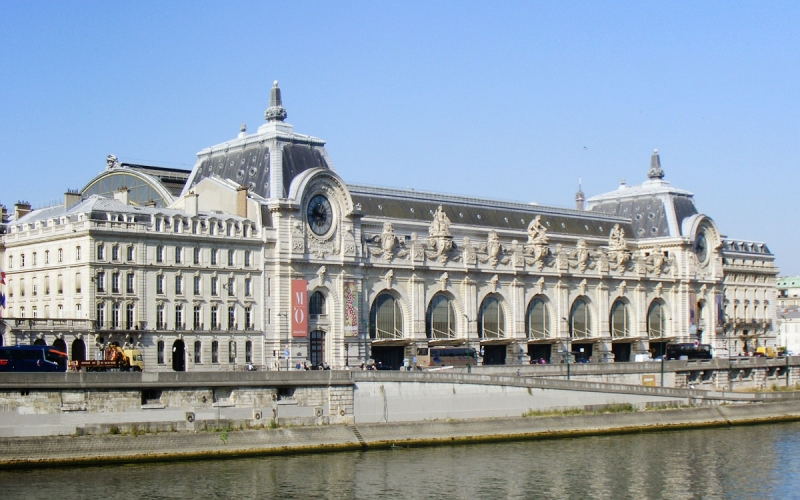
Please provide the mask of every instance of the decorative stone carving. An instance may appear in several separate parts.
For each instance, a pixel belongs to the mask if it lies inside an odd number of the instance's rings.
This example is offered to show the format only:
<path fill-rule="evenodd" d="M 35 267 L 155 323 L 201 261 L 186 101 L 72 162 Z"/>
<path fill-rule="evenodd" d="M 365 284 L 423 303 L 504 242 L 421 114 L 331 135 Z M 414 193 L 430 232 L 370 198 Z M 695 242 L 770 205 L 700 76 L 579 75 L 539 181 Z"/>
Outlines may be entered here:
<path fill-rule="evenodd" d="M 615 224 L 609 234 L 608 257 L 609 269 L 625 272 L 627 265 L 631 258 L 631 253 L 628 248 L 624 230 L 619 224 Z"/>
<path fill-rule="evenodd" d="M 556 244 L 556 254 L 555 252 L 556 259 L 556 263 L 558 271 L 568 271 L 569 267 L 569 262 L 567 253 L 563 250 L 563 246 L 560 244 Z"/>
<path fill-rule="evenodd" d="M 498 275 L 494 274 L 492 277 L 489 281 L 490 287 L 493 294 L 497 291 L 497 286 L 499 279 Z"/>
<path fill-rule="evenodd" d="M 528 235 L 528 239 L 527 243 L 530 245 L 547 245 L 548 241 L 547 232 L 547 228 L 540 223 L 541 216 L 537 215 L 528 226 L 527 231 Z"/>
<path fill-rule="evenodd" d="M 438 259 L 440 263 L 445 263 L 448 257 L 448 253 L 453 249 L 453 241 L 449 229 L 450 221 L 440 205 L 434 214 L 434 218 L 429 228 L 429 232 L 428 245 L 432 252 L 425 252 L 429 258 Z"/>
<path fill-rule="evenodd" d="M 383 226 L 383 230 L 381 234 L 372 238 L 373 242 L 379 245 L 376 247 L 369 247 L 369 251 L 373 255 L 381 256 L 388 261 L 392 260 L 396 248 L 398 244 L 391 222 L 385 222 Z"/>
<path fill-rule="evenodd" d="M 391 288 L 392 281 L 393 279 L 394 273 L 395 272 L 391 269 L 387 271 L 383 277 L 383 279 L 386 288 Z"/>
<path fill-rule="evenodd" d="M 477 255 L 475 247 L 471 243 L 469 237 L 464 237 L 463 241 L 462 256 L 464 263 L 468 265 L 473 265 L 477 264 Z"/>
<path fill-rule="evenodd" d="M 621 281 L 618 286 L 618 292 L 620 296 L 624 296 L 626 292 L 627 286 L 627 285 L 626 281 Z"/>
<path fill-rule="evenodd" d="M 586 279 L 584 279 L 579 283 L 578 287 L 581 295 L 586 295 L 586 292 L 588 284 Z"/>
<path fill-rule="evenodd" d="M 577 243 L 575 251 L 572 252 L 569 257 L 569 267 L 578 269 L 581 273 L 585 272 L 587 268 L 592 269 L 596 268 L 596 263 L 592 261 L 592 255 L 584 239 L 580 238 Z"/>
<path fill-rule="evenodd" d="M 430 237 L 434 237 L 451 236 L 449 229 L 450 221 L 443 209 L 440 204 L 434 214 L 434 218 L 429 228 L 429 233 Z"/>
<path fill-rule="evenodd" d="M 425 257 L 425 253 L 424 246 L 420 241 L 416 232 L 411 233 L 411 239 L 410 243 L 411 249 L 411 258 L 412 262 L 423 262 Z"/>
<path fill-rule="evenodd" d="M 446 290 L 447 282 L 449 278 L 448 272 L 444 272 L 437 281 L 439 281 L 438 282 L 440 286 L 440 290 L 442 291 Z"/>
<path fill-rule="evenodd" d="M 655 276 L 659 276 L 670 271 L 672 262 L 664 253 L 659 245 L 655 245 L 649 256 L 645 257 L 645 263 L 648 273 Z"/>
<path fill-rule="evenodd" d="M 522 247 L 517 240 L 512 240 L 511 249 L 511 260 L 513 268 L 524 268 L 525 262 L 524 252 Z M 501 262 L 506 263 L 508 259 L 505 259 Z"/>
<path fill-rule="evenodd" d="M 496 231 L 490 231 L 488 235 L 487 243 L 480 245 L 480 251 L 486 254 L 478 259 L 483 263 L 489 263 L 492 267 L 496 267 L 500 259 L 503 249 Z"/>
<path fill-rule="evenodd" d="M 318 258 L 324 258 L 328 255 L 334 255 L 339 253 L 339 248 L 337 244 L 337 238 L 332 238 L 326 241 L 319 240 L 315 237 L 311 237 L 309 244 L 309 253 Z"/>
<path fill-rule="evenodd" d="M 344 241 L 343 246 L 344 255 L 349 256 L 356 256 L 356 243 L 355 238 L 353 234 L 352 229 L 348 229 L 344 232 L 343 237 Z"/>
<path fill-rule="evenodd" d="M 656 296 L 659 297 L 662 295 L 663 285 L 663 283 L 662 282 L 658 282 L 656 286 L 654 291 Z"/>
<path fill-rule="evenodd" d="M 544 277 L 540 277 L 537 281 L 535 287 L 536 291 L 540 294 L 544 292 L 545 286 L 545 279 Z"/>
<path fill-rule="evenodd" d="M 316 273 L 319 285 L 323 285 L 324 279 L 326 272 L 326 266 L 321 266 Z"/>
<path fill-rule="evenodd" d="M 292 243 L 292 252 L 299 253 L 303 253 L 305 249 L 305 244 L 304 237 L 303 228 L 302 224 L 298 221 L 294 221 L 292 228 L 291 245 Z"/>

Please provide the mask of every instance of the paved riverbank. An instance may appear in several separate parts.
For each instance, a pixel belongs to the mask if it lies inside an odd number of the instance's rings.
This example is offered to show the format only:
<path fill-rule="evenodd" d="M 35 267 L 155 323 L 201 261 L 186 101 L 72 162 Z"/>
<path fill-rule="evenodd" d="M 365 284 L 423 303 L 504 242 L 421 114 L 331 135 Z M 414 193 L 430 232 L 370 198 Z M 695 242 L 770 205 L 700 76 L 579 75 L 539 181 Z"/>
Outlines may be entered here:
<path fill-rule="evenodd" d="M 547 439 L 590 435 L 780 422 L 785 421 L 800 421 L 800 401 L 764 403 L 621 413 L 590 413 L 567 416 L 528 417 L 351 425 L 326 425 L 318 426 L 214 431 L 206 430 L 191 430 L 194 423 L 182 422 L 173 424 L 171 431 L 83 436 L 9 437 L 0 439 L 0 467 L 34 467 L 196 459 L 361 449 L 385 448 L 395 446 L 419 446 L 454 443 L 525 439 Z M 233 421 L 219 421 L 222 426 L 233 425 Z"/>

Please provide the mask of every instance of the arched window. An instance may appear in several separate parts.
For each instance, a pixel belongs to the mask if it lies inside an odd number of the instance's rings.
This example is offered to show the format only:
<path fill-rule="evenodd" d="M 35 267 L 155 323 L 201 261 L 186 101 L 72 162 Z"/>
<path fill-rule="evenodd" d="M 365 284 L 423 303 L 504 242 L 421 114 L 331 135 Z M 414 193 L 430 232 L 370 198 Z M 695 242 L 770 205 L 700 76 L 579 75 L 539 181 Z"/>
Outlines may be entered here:
<path fill-rule="evenodd" d="M 550 312 L 546 302 L 541 298 L 537 297 L 532 300 L 528 306 L 526 322 L 526 331 L 528 338 L 542 339 L 550 337 Z"/>
<path fill-rule="evenodd" d="M 439 294 L 433 297 L 429 305 L 426 317 L 426 334 L 429 339 L 442 339 L 455 338 L 456 332 L 455 311 L 451 301 L 447 296 Z"/>
<path fill-rule="evenodd" d="M 572 305 L 570 316 L 570 336 L 573 338 L 583 338 L 590 337 L 592 333 L 591 317 L 588 305 L 585 300 L 578 298 Z"/>
<path fill-rule="evenodd" d="M 71 355 L 72 360 L 84 361 L 86 358 L 86 347 L 84 342 L 81 338 L 77 338 L 72 342 Z"/>
<path fill-rule="evenodd" d="M 478 334 L 480 338 L 503 338 L 505 335 L 505 322 L 504 313 L 502 309 L 500 301 L 494 296 L 489 296 L 484 299 L 479 310 L 478 327 Z"/>
<path fill-rule="evenodd" d="M 631 334 L 629 309 L 627 303 L 622 300 L 616 300 L 612 306 L 610 316 L 611 334 L 612 338 L 620 338 L 629 337 Z"/>
<path fill-rule="evenodd" d="M 326 301 L 325 297 L 323 293 L 319 291 L 315 291 L 311 296 L 309 302 L 309 313 L 312 317 L 316 316 L 317 317 L 326 314 Z"/>
<path fill-rule="evenodd" d="M 398 339 L 403 337 L 403 318 L 399 302 L 391 293 L 382 293 L 374 300 L 370 313 L 370 338 L 375 339 Z"/>
<path fill-rule="evenodd" d="M 666 311 L 663 302 L 656 300 L 649 307 L 647 321 L 649 338 L 661 338 L 666 336 Z"/>

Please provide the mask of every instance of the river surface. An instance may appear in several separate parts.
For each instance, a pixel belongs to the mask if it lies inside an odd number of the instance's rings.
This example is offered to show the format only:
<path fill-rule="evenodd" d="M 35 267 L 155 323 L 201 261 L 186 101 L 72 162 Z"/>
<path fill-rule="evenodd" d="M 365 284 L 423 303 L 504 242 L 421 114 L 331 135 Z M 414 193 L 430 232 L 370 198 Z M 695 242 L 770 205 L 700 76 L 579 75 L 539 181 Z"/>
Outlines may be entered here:
<path fill-rule="evenodd" d="M 783 499 L 800 498 L 800 423 L 502 443 L 383 450 L 189 462 L 13 471 L 0 471 L 0 497 L 65 500 L 106 499 L 243 499 L 260 498 L 313 499 L 526 499 L 530 498 L 579 499 Z"/>

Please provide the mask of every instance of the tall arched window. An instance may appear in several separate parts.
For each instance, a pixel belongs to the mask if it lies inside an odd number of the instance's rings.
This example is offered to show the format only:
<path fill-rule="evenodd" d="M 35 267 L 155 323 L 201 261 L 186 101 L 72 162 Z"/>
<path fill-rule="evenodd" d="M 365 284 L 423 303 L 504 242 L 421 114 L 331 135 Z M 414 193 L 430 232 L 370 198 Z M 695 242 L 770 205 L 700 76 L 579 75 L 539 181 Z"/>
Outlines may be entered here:
<path fill-rule="evenodd" d="M 320 316 L 326 314 L 326 300 L 324 294 L 320 291 L 315 291 L 311 296 L 309 302 L 309 315 L 314 316 Z"/>
<path fill-rule="evenodd" d="M 546 302 L 542 298 L 536 297 L 530 303 L 528 307 L 526 319 L 526 331 L 528 338 L 542 339 L 550 337 L 550 312 Z"/>
<path fill-rule="evenodd" d="M 611 333 L 612 338 L 622 338 L 631 336 L 630 323 L 630 317 L 628 305 L 625 301 L 617 299 L 611 307 L 610 319 Z"/>
<path fill-rule="evenodd" d="M 666 312 L 663 301 L 655 300 L 649 307 L 647 321 L 649 338 L 661 338 L 666 336 Z"/>
<path fill-rule="evenodd" d="M 572 306 L 570 316 L 570 336 L 573 338 L 583 338 L 590 337 L 592 333 L 591 317 L 588 305 L 584 299 L 579 298 L 575 300 Z"/>
<path fill-rule="evenodd" d="M 442 339 L 455 338 L 456 332 L 455 311 L 451 301 L 447 296 L 439 294 L 433 297 L 428 307 L 426 318 L 426 334 L 429 339 Z"/>
<path fill-rule="evenodd" d="M 478 327 L 478 333 L 479 337 L 488 339 L 495 338 L 501 338 L 505 337 L 505 322 L 504 313 L 500 302 L 495 296 L 489 296 L 484 299 L 479 310 Z"/>
<path fill-rule="evenodd" d="M 370 313 L 370 338 L 375 339 L 398 339 L 403 337 L 403 317 L 399 302 L 391 293 L 382 293 L 374 300 Z"/>

